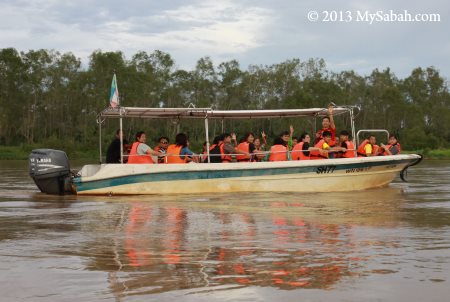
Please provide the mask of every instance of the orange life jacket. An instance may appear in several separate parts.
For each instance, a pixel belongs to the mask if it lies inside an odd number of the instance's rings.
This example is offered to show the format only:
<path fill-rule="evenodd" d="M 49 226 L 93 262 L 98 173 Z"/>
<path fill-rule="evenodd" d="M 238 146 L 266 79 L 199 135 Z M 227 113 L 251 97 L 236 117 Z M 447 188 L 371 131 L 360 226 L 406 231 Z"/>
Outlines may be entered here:
<path fill-rule="evenodd" d="M 327 159 L 328 157 L 328 152 L 327 152 L 324 154 L 321 153 L 320 150 L 312 150 L 310 153 L 310 159 Z M 323 145 L 325 142 L 324 138 L 323 140 L 322 138 L 315 146 L 315 148 L 322 149 L 323 149 Z"/>
<path fill-rule="evenodd" d="M 220 150 L 222 163 L 228 163 L 232 161 L 232 159 L 231 155 L 225 154 L 224 145 L 226 144 L 222 143 L 218 146 L 220 146 Z"/>
<path fill-rule="evenodd" d="M 343 158 L 350 158 L 357 157 L 357 155 L 354 145 L 352 141 L 346 141 L 344 142 L 346 146 L 345 148 L 347 149 L 342 155 Z"/>
<path fill-rule="evenodd" d="M 177 164 L 186 163 L 187 161 L 187 156 L 184 156 L 184 159 L 181 158 L 180 154 L 183 147 L 178 145 L 172 144 L 170 145 L 169 145 L 166 152 L 168 156 L 165 157 L 165 163 L 170 164 Z"/>
<path fill-rule="evenodd" d="M 152 164 L 154 163 L 152 158 L 150 155 L 144 154 L 146 155 L 141 155 L 137 154 L 137 149 L 140 143 L 141 142 L 134 142 L 131 149 L 128 159 L 128 164 Z"/>
<path fill-rule="evenodd" d="M 373 153 L 374 155 L 378 155 L 379 154 L 379 150 L 381 150 L 381 148 L 377 145 L 376 144 L 372 146 L 373 148 Z"/>
<path fill-rule="evenodd" d="M 270 148 L 270 152 L 269 161 L 287 161 L 287 151 L 288 151 L 286 147 L 282 145 L 274 145 Z"/>
<path fill-rule="evenodd" d="M 296 144 L 292 150 L 291 152 L 291 156 L 292 160 L 308 160 L 310 159 L 310 155 L 306 156 L 304 150 L 303 152 L 303 148 L 304 142 L 299 142 L 301 143 Z"/>
<path fill-rule="evenodd" d="M 395 146 L 393 145 L 397 145 L 398 151 L 397 155 L 400 154 L 401 150 L 401 145 L 397 142 L 396 144 L 392 145 L 390 144 L 387 146 L 389 151 Z M 384 155 L 389 155 L 385 150 Z"/>
<path fill-rule="evenodd" d="M 221 157 L 220 144 L 214 144 L 210 146 L 209 152 L 210 158 L 209 162 L 212 163 L 221 163 L 222 161 Z"/>
<path fill-rule="evenodd" d="M 323 128 L 319 131 L 321 132 L 320 137 L 320 139 L 323 139 L 323 132 L 327 131 L 331 133 L 331 136 L 332 134 L 331 140 L 329 144 L 330 147 L 334 146 L 336 143 L 336 128 L 332 129 L 333 128 L 329 128 L 325 129 Z"/>
<path fill-rule="evenodd" d="M 360 157 L 365 157 L 367 156 L 365 150 L 365 146 L 370 142 L 367 139 L 363 141 L 359 146 L 357 150 L 357 155 Z"/>
<path fill-rule="evenodd" d="M 247 142 L 243 142 L 239 144 L 238 143 L 237 150 L 238 150 L 249 153 L 250 151 L 250 144 Z M 243 161 L 249 161 L 251 160 L 251 156 L 250 155 L 240 154 L 236 156 L 236 159 L 238 162 Z"/>

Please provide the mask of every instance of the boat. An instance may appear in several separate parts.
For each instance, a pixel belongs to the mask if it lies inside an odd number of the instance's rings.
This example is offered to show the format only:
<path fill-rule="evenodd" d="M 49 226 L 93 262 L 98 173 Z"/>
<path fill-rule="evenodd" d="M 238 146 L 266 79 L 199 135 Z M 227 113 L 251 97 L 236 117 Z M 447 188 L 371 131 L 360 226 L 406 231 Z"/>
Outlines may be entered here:
<path fill-rule="evenodd" d="M 48 149 L 32 150 L 30 157 L 30 174 L 41 191 L 50 194 L 64 194 L 68 192 L 80 195 L 110 195 L 191 194 L 237 192 L 331 192 L 361 190 L 385 186 L 392 182 L 399 175 L 404 179 L 406 170 L 411 166 L 417 164 L 423 159 L 420 154 L 404 154 L 384 156 L 269 162 L 251 162 L 213 163 L 204 163 L 176 164 L 91 164 L 83 166 L 79 172 L 71 172 L 67 157 L 63 151 Z M 216 119 L 222 120 L 233 119 L 286 118 L 307 117 L 315 119 L 328 115 L 328 108 L 261 110 L 215 110 L 211 108 L 152 108 L 130 107 L 109 107 L 99 113 L 98 119 L 101 137 L 101 123 L 108 118 L 119 119 L 122 130 L 122 119 L 135 118 L 164 119 L 199 119 L 205 122 L 205 137 L 209 151 L 209 121 Z M 361 131 L 380 131 L 376 129 L 360 130 L 356 135 L 354 122 L 358 106 L 335 106 L 333 110 L 334 116 L 349 114 L 354 145 L 357 146 L 357 137 Z M 100 163 L 102 158 L 100 145 Z M 124 155 L 121 149 L 122 163 Z"/>

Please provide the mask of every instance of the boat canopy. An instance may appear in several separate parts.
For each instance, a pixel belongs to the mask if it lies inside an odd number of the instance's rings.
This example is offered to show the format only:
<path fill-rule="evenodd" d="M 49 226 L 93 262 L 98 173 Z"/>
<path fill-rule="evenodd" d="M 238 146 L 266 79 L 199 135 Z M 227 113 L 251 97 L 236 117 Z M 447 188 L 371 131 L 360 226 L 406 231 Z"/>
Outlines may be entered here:
<path fill-rule="evenodd" d="M 323 117 L 328 115 L 328 108 L 296 109 L 285 109 L 263 110 L 215 110 L 211 108 L 155 108 L 133 107 L 110 108 L 105 109 L 99 113 L 99 118 L 178 118 L 176 119 L 187 118 L 228 119 L 244 119 L 267 118 L 290 117 Z M 353 110 L 356 106 L 350 106 L 346 107 L 333 107 L 333 115 L 339 115 L 347 113 Z"/>
<path fill-rule="evenodd" d="M 105 109 L 97 115 L 97 120 L 99 127 L 99 148 L 100 162 L 102 162 L 101 125 L 106 118 L 118 118 L 120 122 L 120 130 L 123 130 L 122 122 L 123 118 L 141 118 L 154 119 L 158 118 L 173 119 L 204 119 L 205 123 L 205 137 L 206 141 L 208 162 L 210 161 L 209 156 L 209 130 L 208 121 L 211 119 L 247 119 L 291 117 L 310 117 L 314 118 L 328 116 L 328 108 L 292 109 L 246 110 L 215 110 L 211 108 L 197 108 L 190 106 L 187 108 L 156 108 L 134 107 L 110 107 Z M 357 109 L 359 113 L 359 107 L 355 106 L 333 106 L 333 116 L 349 113 L 351 124 L 353 141 L 355 137 L 354 116 L 354 110 Z M 121 161 L 123 164 L 123 141 L 121 136 Z"/>

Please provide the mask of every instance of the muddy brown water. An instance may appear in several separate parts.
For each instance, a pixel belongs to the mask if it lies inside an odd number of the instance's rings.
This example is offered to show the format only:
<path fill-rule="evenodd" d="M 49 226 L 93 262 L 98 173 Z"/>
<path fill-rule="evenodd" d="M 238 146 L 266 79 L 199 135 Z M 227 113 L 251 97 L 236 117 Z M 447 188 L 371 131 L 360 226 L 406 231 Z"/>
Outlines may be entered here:
<path fill-rule="evenodd" d="M 51 196 L 40 193 L 28 176 L 27 163 L 22 161 L 0 161 L 0 301 L 265 301 L 449 301 L 450 293 L 450 161 L 425 161 L 409 170 L 407 184 L 397 180 L 387 187 L 358 192 L 317 194 L 244 194 L 101 197 Z"/>

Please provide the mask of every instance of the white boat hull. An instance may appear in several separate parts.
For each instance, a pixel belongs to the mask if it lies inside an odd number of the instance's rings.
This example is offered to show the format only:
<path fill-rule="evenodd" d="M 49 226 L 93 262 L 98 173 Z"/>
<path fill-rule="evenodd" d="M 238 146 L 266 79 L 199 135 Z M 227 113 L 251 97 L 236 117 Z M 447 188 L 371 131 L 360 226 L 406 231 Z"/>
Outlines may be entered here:
<path fill-rule="evenodd" d="M 150 194 L 187 194 L 233 192 L 331 192 L 360 190 L 388 185 L 405 168 L 421 159 L 420 155 L 397 155 L 393 156 L 300 161 L 249 163 L 207 164 L 140 165 L 116 164 L 92 165 L 85 166 L 80 172 L 81 176 L 74 179 L 74 185 L 78 195 L 127 195 Z"/>

